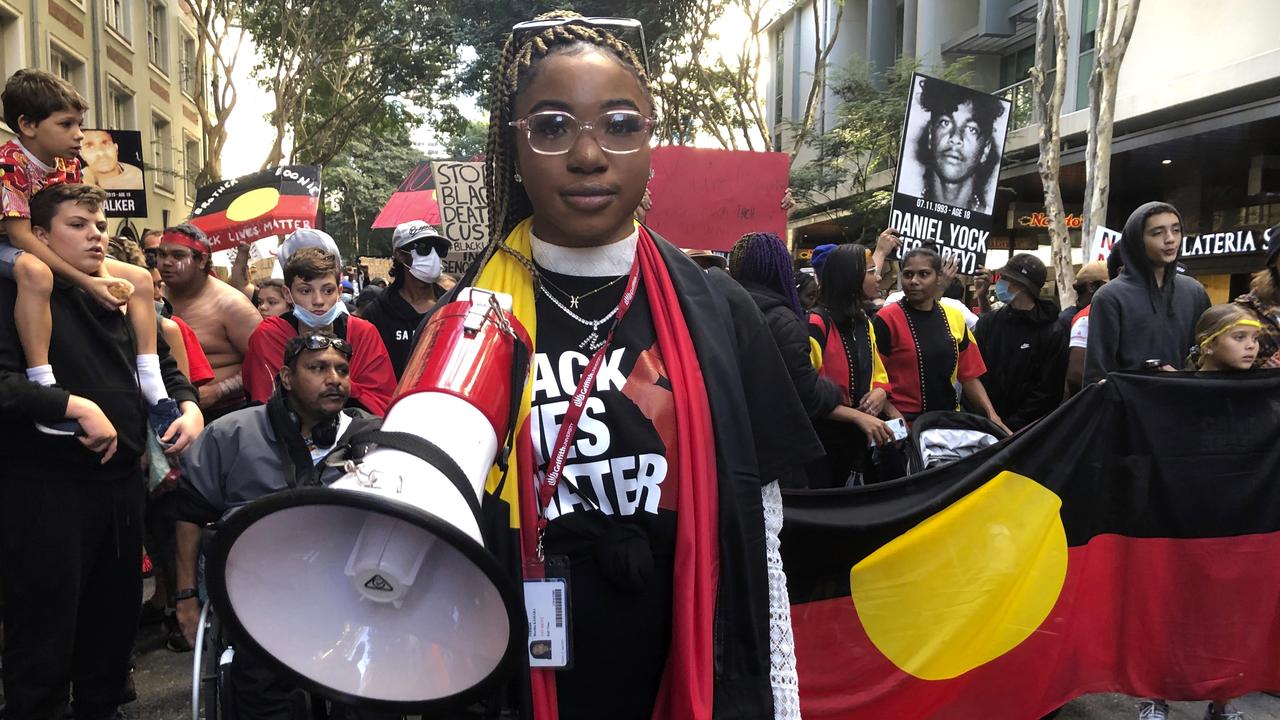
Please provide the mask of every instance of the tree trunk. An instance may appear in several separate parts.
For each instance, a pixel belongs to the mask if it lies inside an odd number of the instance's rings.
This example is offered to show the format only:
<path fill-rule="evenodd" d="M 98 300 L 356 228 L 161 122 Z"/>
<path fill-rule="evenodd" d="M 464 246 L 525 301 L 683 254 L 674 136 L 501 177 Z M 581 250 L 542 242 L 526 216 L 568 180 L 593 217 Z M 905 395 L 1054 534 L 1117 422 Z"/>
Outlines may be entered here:
<path fill-rule="evenodd" d="M 814 113 L 820 96 L 825 87 L 825 73 L 828 61 L 837 39 L 845 7 L 846 0 L 833 0 L 837 8 L 834 21 L 829 23 L 830 36 L 825 39 L 822 35 L 822 23 L 819 17 L 818 9 L 820 4 L 825 5 L 825 0 L 814 0 L 815 54 L 812 82 L 805 104 L 802 119 L 796 132 L 791 151 L 791 161 L 794 163 L 800 149 L 806 141 L 808 132 L 814 121 Z"/>
<path fill-rule="evenodd" d="M 1036 64 L 1030 73 L 1042 117 L 1039 135 L 1040 156 L 1038 166 L 1045 197 L 1044 205 L 1050 222 L 1051 251 L 1060 304 L 1064 307 L 1075 304 L 1074 267 L 1071 260 L 1071 245 L 1065 217 L 1065 210 L 1059 180 L 1061 153 L 1061 112 L 1065 94 L 1067 60 L 1066 56 L 1067 38 L 1065 0 L 1044 0 L 1039 7 L 1037 18 Z M 1051 69 L 1053 73 L 1052 87 L 1045 87 Z"/>
<path fill-rule="evenodd" d="M 1135 26 L 1137 14 L 1141 0 L 1129 0 L 1123 20 L 1119 17 L 1118 0 L 1101 0 L 1099 7 L 1098 27 L 1095 32 L 1095 64 L 1090 79 L 1090 126 L 1086 170 L 1085 219 L 1081 241 L 1087 244 L 1099 225 L 1105 225 L 1108 211 L 1110 169 L 1115 107 L 1120 68 Z"/>

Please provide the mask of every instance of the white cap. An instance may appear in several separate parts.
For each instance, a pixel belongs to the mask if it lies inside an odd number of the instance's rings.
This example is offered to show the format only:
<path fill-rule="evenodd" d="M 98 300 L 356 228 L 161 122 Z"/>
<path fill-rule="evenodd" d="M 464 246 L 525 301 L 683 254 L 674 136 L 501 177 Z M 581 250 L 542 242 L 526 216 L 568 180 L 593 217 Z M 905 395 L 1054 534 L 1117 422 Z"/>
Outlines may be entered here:
<path fill-rule="evenodd" d="M 447 239 L 432 226 L 421 220 L 412 220 L 398 225 L 393 232 L 392 241 L 393 249 L 398 249 L 417 240 L 428 238 L 438 238 L 445 240 L 447 249 Z"/>
<path fill-rule="evenodd" d="M 276 254 L 281 267 L 286 264 L 290 255 L 298 250 L 309 247 L 315 247 L 327 251 L 336 258 L 338 267 L 342 266 L 341 254 L 333 238 L 324 231 L 312 228 L 303 228 L 295 231 L 288 236 L 278 249 Z"/>

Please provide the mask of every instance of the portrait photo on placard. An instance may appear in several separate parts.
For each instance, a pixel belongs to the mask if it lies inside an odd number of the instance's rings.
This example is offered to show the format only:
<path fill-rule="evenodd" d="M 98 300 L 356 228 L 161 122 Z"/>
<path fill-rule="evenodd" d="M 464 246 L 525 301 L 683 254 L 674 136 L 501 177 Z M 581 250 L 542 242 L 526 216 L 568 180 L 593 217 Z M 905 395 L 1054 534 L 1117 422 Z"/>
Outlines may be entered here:
<path fill-rule="evenodd" d="M 1002 98 L 922 75 L 914 75 L 910 96 L 897 183 L 897 193 L 988 215 L 992 213 L 1003 147 L 1010 114 L 1010 103 Z"/>

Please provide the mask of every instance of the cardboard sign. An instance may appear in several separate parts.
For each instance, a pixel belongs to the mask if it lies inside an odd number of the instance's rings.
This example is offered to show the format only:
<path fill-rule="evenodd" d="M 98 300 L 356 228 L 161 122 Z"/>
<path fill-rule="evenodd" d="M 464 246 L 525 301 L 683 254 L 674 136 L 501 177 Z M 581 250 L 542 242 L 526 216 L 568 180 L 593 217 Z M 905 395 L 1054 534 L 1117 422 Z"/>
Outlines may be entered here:
<path fill-rule="evenodd" d="M 83 179 L 86 184 L 94 185 L 106 191 L 107 197 L 104 207 L 105 217 L 148 217 L 141 131 L 124 130 L 84 129 L 80 153 L 83 165 Z"/>
<path fill-rule="evenodd" d="M 645 224 L 676 245 L 684 248 L 729 251 L 742 235 L 751 232 L 772 232 L 786 238 L 786 213 L 780 205 L 788 185 L 790 159 L 786 153 L 736 151 L 661 145 L 652 151 L 653 177 L 649 184 L 652 207 L 645 216 Z"/>
<path fill-rule="evenodd" d="M 1115 246 L 1121 239 L 1121 233 L 1100 225 L 1096 227 L 1094 236 L 1091 240 L 1084 262 L 1099 261 L 1106 261 L 1109 257 Z"/>
<path fill-rule="evenodd" d="M 372 225 L 373 228 L 394 228 L 400 224 L 414 220 L 420 220 L 434 226 L 440 224 L 440 212 L 435 196 L 435 182 L 430 161 L 418 164 L 398 187 L 381 210 Z"/>
<path fill-rule="evenodd" d="M 973 274 L 986 263 L 987 243 L 993 223 L 992 214 L 1011 105 L 1009 100 L 914 73 L 905 118 L 889 224 L 903 235 L 904 242 L 898 255 L 926 244 L 934 246 L 945 259 L 955 258 L 963 274 Z"/>
<path fill-rule="evenodd" d="M 296 229 L 315 227 L 321 190 L 320 168 L 316 166 L 283 166 L 201 187 L 197 193 L 190 221 L 206 233 L 215 252 L 273 235 L 286 236 Z"/>
<path fill-rule="evenodd" d="M 488 227 L 489 219 L 487 196 L 484 181 L 484 162 L 432 162 L 435 188 L 435 198 L 439 208 L 441 233 L 451 242 L 449 254 L 442 262 L 444 272 L 463 273 L 488 244 Z"/>

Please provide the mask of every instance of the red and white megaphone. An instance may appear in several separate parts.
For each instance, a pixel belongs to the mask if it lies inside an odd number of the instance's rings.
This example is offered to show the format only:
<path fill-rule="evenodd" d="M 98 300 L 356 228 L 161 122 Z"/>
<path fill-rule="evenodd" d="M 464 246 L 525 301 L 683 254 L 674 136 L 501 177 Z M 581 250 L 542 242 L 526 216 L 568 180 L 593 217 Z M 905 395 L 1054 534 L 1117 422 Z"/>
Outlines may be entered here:
<path fill-rule="evenodd" d="M 381 430 L 357 439 L 378 445 L 357 461 L 346 459 L 347 474 L 327 488 L 302 488 L 267 496 L 233 513 L 218 530 L 208 555 L 207 578 L 213 607 L 239 640 L 249 642 L 305 687 L 340 702 L 393 712 L 427 713 L 470 702 L 502 681 L 522 651 L 527 634 L 526 619 L 514 578 L 485 547 L 479 506 L 487 476 L 508 436 L 513 393 L 521 393 L 527 369 L 529 339 L 511 316 L 511 297 L 469 287 L 434 314 L 421 335 Z"/>

